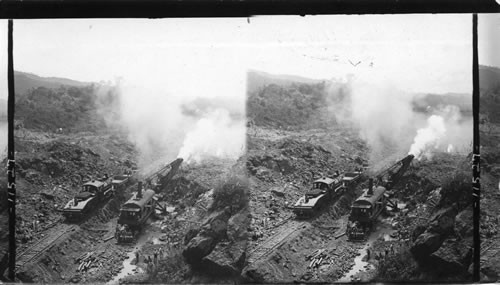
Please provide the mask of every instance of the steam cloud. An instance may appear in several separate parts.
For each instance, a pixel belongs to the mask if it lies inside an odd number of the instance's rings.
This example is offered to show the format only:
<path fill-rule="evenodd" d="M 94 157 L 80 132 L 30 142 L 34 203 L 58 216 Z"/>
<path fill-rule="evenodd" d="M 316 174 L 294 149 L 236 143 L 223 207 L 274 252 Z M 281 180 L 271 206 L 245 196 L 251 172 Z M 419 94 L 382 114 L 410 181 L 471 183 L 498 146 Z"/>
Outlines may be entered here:
<path fill-rule="evenodd" d="M 455 152 L 467 153 L 471 151 L 468 147 L 468 142 L 471 142 L 472 128 L 472 122 L 471 118 L 462 118 L 459 108 L 453 105 L 449 105 L 437 110 L 437 114 L 433 115 L 428 118 L 426 127 L 419 129 L 410 148 L 409 153 L 415 155 L 415 158 L 419 160 L 423 158 L 431 159 L 434 151 L 445 151 L 449 153 L 457 151 Z"/>
<path fill-rule="evenodd" d="M 340 123 L 349 123 L 358 129 L 360 137 L 369 145 L 369 162 L 374 169 L 389 161 L 394 161 L 408 153 L 414 154 L 417 159 L 432 157 L 432 153 L 438 151 L 464 153 L 470 152 L 470 143 L 472 139 L 472 116 L 462 116 L 459 108 L 453 105 L 443 106 L 430 106 L 426 112 L 418 112 L 413 109 L 413 101 L 417 95 L 412 93 L 405 92 L 389 81 L 384 81 L 379 77 L 376 82 L 363 75 L 357 77 L 350 74 L 347 80 L 330 83 L 330 96 L 338 99 L 330 101 L 330 111 L 335 113 L 336 120 Z M 339 84 L 344 84 L 344 88 L 338 88 Z"/>
<path fill-rule="evenodd" d="M 350 82 L 351 88 L 351 97 L 352 119 L 359 130 L 360 135 L 367 143 L 370 149 L 369 156 L 369 161 L 370 165 L 376 165 L 388 157 L 401 156 L 401 153 L 406 152 L 409 144 L 409 138 L 412 137 L 412 126 L 416 118 L 410 105 L 411 95 L 404 92 L 398 89 L 389 82 L 371 83 L 354 77 Z"/>
<path fill-rule="evenodd" d="M 185 159 L 189 163 L 193 162 L 200 163 L 203 159 L 212 157 L 227 158 L 236 158 L 244 152 L 245 140 L 245 126 L 243 120 L 237 121 L 233 121 L 230 116 L 228 111 L 224 109 L 217 109 L 206 117 L 200 119 L 196 124 L 193 130 L 187 133 L 182 147 L 178 156 Z"/>
<path fill-rule="evenodd" d="M 418 130 L 413 144 L 411 145 L 409 153 L 414 155 L 416 159 L 420 159 L 424 154 L 428 154 L 428 151 L 433 148 L 438 149 L 442 139 L 446 134 L 446 130 L 444 120 L 442 116 L 433 115 L 428 118 L 428 123 L 427 127 Z M 447 149 L 450 150 L 450 144 Z"/>
<path fill-rule="evenodd" d="M 188 98 L 173 94 L 168 90 L 157 88 L 148 88 L 143 85 L 133 84 L 122 79 L 117 85 L 115 92 L 117 96 L 113 101 L 118 114 L 111 112 L 100 112 L 110 114 L 105 119 L 108 125 L 120 125 L 127 131 L 129 140 L 133 143 L 138 151 L 138 166 L 140 171 L 150 168 L 155 165 L 168 163 L 178 157 L 185 159 L 185 163 L 200 163 L 210 157 L 236 159 L 244 152 L 245 142 L 245 127 L 243 109 L 238 107 L 245 104 L 236 98 L 230 98 L 222 101 L 226 104 L 221 106 L 213 105 L 218 100 L 196 100 L 200 97 Z M 109 95 L 109 89 L 104 88 L 101 95 Z"/>

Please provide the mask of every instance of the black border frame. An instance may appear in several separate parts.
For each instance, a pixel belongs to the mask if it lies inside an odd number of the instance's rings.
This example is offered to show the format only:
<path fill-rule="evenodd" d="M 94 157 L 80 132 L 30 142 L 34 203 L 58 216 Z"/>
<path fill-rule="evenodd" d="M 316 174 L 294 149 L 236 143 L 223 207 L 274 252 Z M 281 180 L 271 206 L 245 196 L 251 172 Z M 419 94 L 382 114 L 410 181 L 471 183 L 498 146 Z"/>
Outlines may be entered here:
<path fill-rule="evenodd" d="M 44 18 L 48 19 L 67 18 L 152 18 L 175 17 L 250 17 L 256 15 L 313 15 L 336 14 L 396 14 L 419 13 L 500 13 L 500 4 L 492 0 L 396 0 L 255 0 L 130 0 L 62 0 L 58 1 L 50 0 L 30 0 L 26 1 L 18 0 L 0 0 L 0 18 L 27 19 Z M 479 159 L 479 130 L 478 126 L 479 106 L 479 72 L 477 44 L 477 15 L 473 14 L 473 67 L 472 71 L 473 81 L 473 94 L 472 98 L 474 114 L 473 135 L 474 142 L 472 159 L 474 228 L 473 281 L 480 281 L 479 269 L 480 254 L 479 225 L 480 172 Z M 8 40 L 8 81 L 9 85 L 8 108 L 8 148 L 8 161 L 9 205 L 9 251 L 15 253 L 15 188 L 15 177 L 14 170 L 15 166 L 13 134 L 14 100 L 13 88 L 14 84 L 12 56 L 12 21 L 9 21 Z M 9 254 L 9 279 L 14 280 L 15 255 Z"/>

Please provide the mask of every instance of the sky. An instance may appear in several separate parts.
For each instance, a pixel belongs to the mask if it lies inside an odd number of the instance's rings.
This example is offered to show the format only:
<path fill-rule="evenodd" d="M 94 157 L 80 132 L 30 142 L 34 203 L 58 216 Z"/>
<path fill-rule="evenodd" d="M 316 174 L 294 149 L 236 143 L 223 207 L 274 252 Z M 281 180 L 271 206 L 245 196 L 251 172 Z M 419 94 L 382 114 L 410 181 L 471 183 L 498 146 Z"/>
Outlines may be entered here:
<path fill-rule="evenodd" d="M 468 93 L 472 91 L 471 71 L 472 67 L 472 16 L 468 14 L 454 14 L 400 15 L 269 16 L 247 18 L 175 19 L 98 19 L 14 20 L 14 66 L 16 70 L 34 73 L 38 75 L 62 77 L 83 81 L 114 81 L 121 78 L 132 84 L 149 86 L 151 90 L 164 89 L 172 95 L 197 97 L 202 96 L 245 96 L 246 70 L 255 69 L 277 74 L 290 74 L 320 79 L 343 78 L 349 73 L 377 82 L 386 82 L 406 91 L 443 93 L 450 92 Z M 500 57 L 496 51 L 500 49 L 500 14 L 479 15 L 479 30 L 480 64 L 500 67 Z M 6 83 L 7 19 L 0 22 L 0 50 L 4 51 L 0 57 L 0 98 L 7 98 Z"/>

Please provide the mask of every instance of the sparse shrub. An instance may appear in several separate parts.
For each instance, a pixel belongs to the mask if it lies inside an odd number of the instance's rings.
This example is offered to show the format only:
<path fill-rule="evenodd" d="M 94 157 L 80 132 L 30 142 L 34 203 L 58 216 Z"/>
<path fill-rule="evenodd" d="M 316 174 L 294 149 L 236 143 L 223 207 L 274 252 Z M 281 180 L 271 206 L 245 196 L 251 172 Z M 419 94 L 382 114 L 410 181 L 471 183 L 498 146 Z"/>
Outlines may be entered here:
<path fill-rule="evenodd" d="M 387 256 L 385 259 L 381 260 L 378 269 L 378 274 L 374 280 L 381 281 L 388 281 L 393 282 L 413 280 L 415 279 L 417 272 L 417 265 L 413 258 L 412 254 L 407 250 L 403 250 L 395 254 Z"/>
<path fill-rule="evenodd" d="M 163 284 L 167 281 L 170 283 L 179 283 L 185 278 L 184 274 L 188 267 L 184 260 L 182 254 L 182 250 L 178 249 L 173 249 L 169 252 L 169 256 L 167 258 L 160 260 L 157 274 L 153 277 L 148 280 L 149 283 L 158 283 Z"/>
<path fill-rule="evenodd" d="M 234 213 L 247 206 L 248 204 L 249 182 L 247 177 L 243 175 L 233 174 L 227 177 L 218 183 L 217 187 L 214 190 L 213 198 L 213 202 L 210 209 L 208 209 L 212 211 L 221 210 L 229 206 L 231 208 L 231 212 Z"/>
<path fill-rule="evenodd" d="M 472 201 L 472 197 L 471 193 L 472 189 L 471 175 L 472 175 L 471 171 L 466 171 L 461 169 L 457 169 L 452 175 L 447 177 L 443 179 L 441 194 L 441 199 L 439 203 L 441 207 L 445 206 L 456 205 L 459 211 L 468 206 Z"/>

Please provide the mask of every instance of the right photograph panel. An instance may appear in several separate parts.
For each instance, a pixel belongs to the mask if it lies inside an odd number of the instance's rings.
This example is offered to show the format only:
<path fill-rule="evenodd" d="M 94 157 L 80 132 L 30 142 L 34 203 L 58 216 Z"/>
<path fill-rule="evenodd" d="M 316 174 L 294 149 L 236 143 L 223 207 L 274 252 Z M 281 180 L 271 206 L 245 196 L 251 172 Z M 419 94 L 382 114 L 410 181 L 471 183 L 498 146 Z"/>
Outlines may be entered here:
<path fill-rule="evenodd" d="M 481 165 L 480 233 L 481 245 L 480 279 L 484 282 L 494 282 L 499 279 L 500 271 L 500 211 L 499 207 L 500 203 L 500 52 L 500 14 L 478 14 L 478 43 L 480 95 L 479 124 Z"/>
<path fill-rule="evenodd" d="M 256 36 L 261 43 L 247 76 L 247 168 L 251 187 L 250 202 L 252 216 L 247 262 L 242 274 L 245 281 L 263 283 L 292 282 L 472 282 L 473 219 L 471 201 L 472 116 L 472 15 L 372 15 L 365 16 L 291 17 L 259 17 L 251 19 L 251 27 L 268 27 Z M 495 202 L 491 202 L 490 231 L 496 231 L 496 225 Z M 497 149 L 498 138 L 491 137 L 491 147 Z"/>

